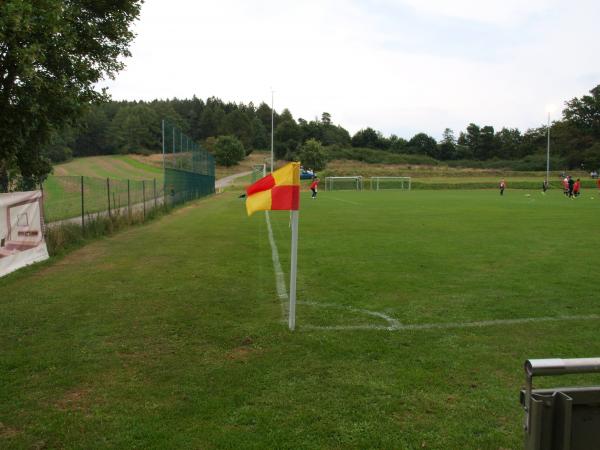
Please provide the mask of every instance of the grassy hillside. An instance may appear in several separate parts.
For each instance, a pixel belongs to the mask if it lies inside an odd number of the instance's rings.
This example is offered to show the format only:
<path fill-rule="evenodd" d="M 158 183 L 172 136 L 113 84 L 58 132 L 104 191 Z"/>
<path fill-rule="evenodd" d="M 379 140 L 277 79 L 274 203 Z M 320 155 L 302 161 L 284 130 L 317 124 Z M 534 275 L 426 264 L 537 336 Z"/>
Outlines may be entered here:
<path fill-rule="evenodd" d="M 522 410 L 518 402 L 525 358 L 594 356 L 600 352 L 596 264 L 600 202 L 586 195 L 571 201 L 555 191 L 545 194 L 508 190 L 503 198 L 491 191 L 321 192 L 315 202 L 302 193 L 299 263 L 297 332 L 291 334 L 284 324 L 286 309 L 276 290 L 273 257 L 278 254 L 287 280 L 289 264 L 289 213 L 273 211 L 269 228 L 262 212 L 247 219 L 242 201 L 232 192 L 190 204 L 155 222 L 97 242 L 61 258 L 0 279 L 0 313 L 0 448 L 323 448 L 490 449 L 522 447 Z M 559 384 L 594 383 L 594 376 L 562 378 Z M 271 228 L 279 251 L 268 243 Z"/>
<path fill-rule="evenodd" d="M 263 164 L 269 164 L 270 158 L 270 153 L 262 151 L 254 151 L 238 164 L 228 167 L 216 165 L 216 178 L 219 179 L 231 175 L 252 170 L 254 165 Z M 162 154 L 152 154 L 154 155 L 141 156 L 143 155 L 135 156 L 136 160 L 155 167 L 162 167 Z"/>
<path fill-rule="evenodd" d="M 55 166 L 53 175 L 58 176 L 83 176 L 99 178 L 107 178 L 124 180 L 128 179 L 133 180 L 148 180 L 156 178 L 161 181 L 163 176 L 162 168 L 145 162 L 141 158 L 134 155 L 107 155 L 105 156 L 97 156 L 74 159 L 66 163 Z"/>
<path fill-rule="evenodd" d="M 529 172 L 492 169 L 458 168 L 441 165 L 435 166 L 422 165 L 369 163 L 351 160 L 334 160 L 329 162 L 326 169 L 321 173 L 321 177 L 330 176 L 351 176 L 360 175 L 367 179 L 373 176 L 410 176 L 413 180 L 415 188 L 440 187 L 438 188 L 468 187 L 470 183 L 472 188 L 491 187 L 496 187 L 501 179 L 505 178 L 509 187 L 516 187 L 532 189 L 540 189 L 546 175 L 545 171 Z M 584 187 L 591 188 L 596 187 L 596 180 L 592 180 L 588 172 L 569 171 L 574 178 L 581 178 Z M 561 171 L 551 171 L 550 176 L 551 187 L 561 188 Z M 367 181 L 365 187 L 369 186 Z"/>

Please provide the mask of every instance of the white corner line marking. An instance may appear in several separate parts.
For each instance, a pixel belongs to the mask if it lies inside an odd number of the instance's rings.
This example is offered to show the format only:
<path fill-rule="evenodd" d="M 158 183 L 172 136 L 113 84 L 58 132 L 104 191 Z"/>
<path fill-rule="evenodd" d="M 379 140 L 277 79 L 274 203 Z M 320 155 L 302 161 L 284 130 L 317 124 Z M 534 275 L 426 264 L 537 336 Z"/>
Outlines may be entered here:
<path fill-rule="evenodd" d="M 489 320 L 469 322 L 410 324 L 401 324 L 396 327 L 390 326 L 362 325 L 315 326 L 311 325 L 302 326 L 302 329 L 311 330 L 326 330 L 330 331 L 355 330 L 372 330 L 395 331 L 427 330 L 440 329 L 480 328 L 493 326 L 548 322 L 596 320 L 600 319 L 600 315 L 592 314 L 590 315 L 545 317 Z"/>
<path fill-rule="evenodd" d="M 403 326 L 399 321 L 390 316 L 380 312 L 357 308 L 351 306 L 341 305 L 329 303 L 324 303 L 308 301 L 298 301 L 298 304 L 303 304 L 318 307 L 338 309 L 342 309 L 353 312 L 367 315 L 380 318 L 387 322 L 388 326 L 374 326 L 382 329 L 392 330 L 399 329 Z M 362 325 L 371 328 L 375 325 Z"/>
<path fill-rule="evenodd" d="M 281 301 L 282 314 L 285 320 L 286 314 L 285 304 L 284 301 L 288 299 L 288 296 L 284 276 L 279 257 L 277 246 L 273 236 L 272 228 L 269 213 L 269 211 L 265 211 L 265 215 L 268 231 L 268 236 L 272 252 L 272 258 L 275 275 L 277 295 Z"/>

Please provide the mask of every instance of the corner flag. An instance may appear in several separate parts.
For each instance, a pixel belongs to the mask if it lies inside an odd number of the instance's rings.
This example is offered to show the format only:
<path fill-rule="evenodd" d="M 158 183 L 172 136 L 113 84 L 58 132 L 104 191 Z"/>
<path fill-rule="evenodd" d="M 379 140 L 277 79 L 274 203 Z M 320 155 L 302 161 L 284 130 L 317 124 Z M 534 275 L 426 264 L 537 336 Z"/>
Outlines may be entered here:
<path fill-rule="evenodd" d="M 246 203 L 246 209 L 249 217 L 256 211 L 265 210 L 299 210 L 300 172 L 300 162 L 292 162 L 257 181 L 246 189 L 247 198 Z"/>
<path fill-rule="evenodd" d="M 296 293 L 298 232 L 299 212 L 300 172 L 300 162 L 292 162 L 257 181 L 246 189 L 246 209 L 249 217 L 256 211 L 267 210 L 291 210 L 291 258 L 289 308 L 288 323 L 289 329 L 293 331 L 295 327 Z"/>

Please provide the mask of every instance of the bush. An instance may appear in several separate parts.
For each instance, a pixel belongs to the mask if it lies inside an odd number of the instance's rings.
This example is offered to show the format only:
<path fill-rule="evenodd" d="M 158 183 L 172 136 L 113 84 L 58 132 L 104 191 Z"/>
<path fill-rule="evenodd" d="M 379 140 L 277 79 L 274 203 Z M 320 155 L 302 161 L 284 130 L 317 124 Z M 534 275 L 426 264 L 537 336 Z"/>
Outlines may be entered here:
<path fill-rule="evenodd" d="M 517 160 L 501 160 L 496 158 L 488 160 L 456 160 L 444 161 L 450 167 L 470 168 L 493 169 L 519 171 L 544 171 L 546 168 L 546 154 L 533 154 Z M 556 170 L 565 166 L 565 162 L 562 158 L 556 157 L 550 157 L 550 164 L 551 170 Z"/>
<path fill-rule="evenodd" d="M 142 211 L 134 211 L 130 214 L 117 210 L 112 212 L 111 216 L 99 213 L 89 214 L 85 217 L 85 228 L 82 228 L 80 223 L 75 223 L 68 221 L 60 223 L 49 224 L 46 229 L 45 238 L 50 256 L 55 256 L 61 254 L 78 247 L 92 240 L 103 236 L 107 236 L 126 228 L 152 220 L 168 212 L 172 206 L 166 205 L 161 205 L 156 208 L 148 208 L 144 214 Z"/>
<path fill-rule="evenodd" d="M 381 150 L 376 150 L 368 148 L 342 148 L 338 146 L 331 146 L 326 148 L 326 155 L 328 160 L 338 159 L 355 160 L 373 164 L 404 164 L 427 165 L 439 165 L 438 161 L 426 155 L 416 154 L 401 154 L 393 153 Z"/>
<path fill-rule="evenodd" d="M 318 171 L 325 169 L 326 165 L 326 154 L 320 142 L 314 139 L 308 139 L 300 149 L 299 158 L 303 166 L 303 167 Z"/>
<path fill-rule="evenodd" d="M 223 166 L 231 166 L 236 164 L 243 160 L 246 154 L 243 144 L 238 139 L 233 136 L 219 136 L 216 141 L 214 146 L 216 163 Z"/>

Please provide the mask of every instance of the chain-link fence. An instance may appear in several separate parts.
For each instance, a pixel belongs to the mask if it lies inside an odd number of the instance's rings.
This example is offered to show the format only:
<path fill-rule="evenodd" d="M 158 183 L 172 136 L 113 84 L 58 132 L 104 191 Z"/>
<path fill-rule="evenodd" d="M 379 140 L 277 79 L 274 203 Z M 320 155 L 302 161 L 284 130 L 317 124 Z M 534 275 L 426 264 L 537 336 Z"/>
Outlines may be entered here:
<path fill-rule="evenodd" d="M 44 215 L 46 223 L 69 220 L 74 221 L 80 220 L 83 225 L 86 218 L 93 214 L 130 214 L 135 211 L 140 211 L 144 213 L 149 209 L 154 208 L 164 203 L 164 192 L 163 187 L 156 179 L 150 180 L 124 180 L 95 178 L 80 176 L 51 176 L 43 183 L 44 201 Z"/>
<path fill-rule="evenodd" d="M 179 203 L 211 194 L 215 192 L 215 164 L 214 157 L 186 135 L 177 127 L 167 120 L 162 121 L 162 138 L 165 198 L 170 203 Z"/>

